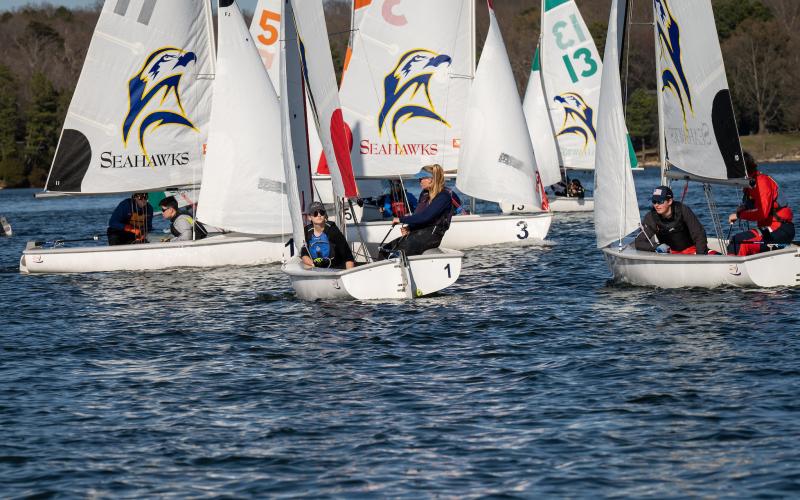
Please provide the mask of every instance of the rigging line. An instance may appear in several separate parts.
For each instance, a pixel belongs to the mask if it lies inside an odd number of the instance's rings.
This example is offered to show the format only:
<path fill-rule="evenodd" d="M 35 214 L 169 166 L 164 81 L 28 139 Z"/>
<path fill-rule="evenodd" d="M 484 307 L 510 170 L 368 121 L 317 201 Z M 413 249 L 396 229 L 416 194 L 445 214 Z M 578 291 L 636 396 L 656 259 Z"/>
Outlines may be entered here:
<path fill-rule="evenodd" d="M 703 183 L 705 193 L 709 209 L 710 210 L 714 228 L 721 252 L 725 255 L 727 255 L 727 249 L 723 241 L 723 232 L 718 212 L 711 185 L 707 183 Z"/>

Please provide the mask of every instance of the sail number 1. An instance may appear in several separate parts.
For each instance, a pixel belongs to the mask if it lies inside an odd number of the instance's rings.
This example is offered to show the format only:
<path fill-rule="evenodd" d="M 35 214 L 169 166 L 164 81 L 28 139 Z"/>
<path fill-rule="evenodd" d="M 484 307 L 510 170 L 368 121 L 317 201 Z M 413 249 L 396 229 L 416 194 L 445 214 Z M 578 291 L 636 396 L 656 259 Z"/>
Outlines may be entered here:
<path fill-rule="evenodd" d="M 579 77 L 587 78 L 595 74 L 599 67 L 597 61 L 595 61 L 590 50 L 586 46 L 576 50 L 571 54 L 564 54 L 562 59 L 573 83 L 578 83 Z M 553 24 L 552 34 L 553 33 L 557 47 L 562 50 L 568 50 L 576 44 L 576 39 L 569 35 L 567 30 L 571 25 L 565 21 L 561 20 Z M 577 43 L 582 43 L 586 41 L 587 37 L 582 28 L 575 14 L 571 14 L 570 18 L 572 30 L 577 39 Z M 575 66 L 573 60 L 586 66 L 580 72 L 580 77 Z"/>

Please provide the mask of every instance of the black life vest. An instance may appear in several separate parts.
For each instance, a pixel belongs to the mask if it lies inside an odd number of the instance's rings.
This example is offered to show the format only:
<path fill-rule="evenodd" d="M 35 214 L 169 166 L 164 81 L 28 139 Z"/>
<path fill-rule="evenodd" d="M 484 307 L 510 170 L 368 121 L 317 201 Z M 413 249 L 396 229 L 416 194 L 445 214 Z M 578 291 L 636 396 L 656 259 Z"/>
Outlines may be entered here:
<path fill-rule="evenodd" d="M 681 204 L 678 202 L 673 202 L 673 216 L 671 220 L 665 220 L 652 209 L 655 216 L 656 230 L 656 235 L 660 243 L 666 244 L 672 249 L 676 251 L 681 251 L 695 245 L 688 228 L 683 218 Z"/>
<path fill-rule="evenodd" d="M 452 193 L 449 189 L 445 188 L 443 190 L 448 196 L 451 202 L 448 210 L 445 211 L 430 224 L 425 227 L 433 227 L 433 234 L 439 236 L 443 236 L 450 226 L 452 216 L 460 205 L 455 204 Z M 424 190 L 421 194 L 415 213 L 417 213 L 428 208 L 431 202 L 430 196 L 428 191 Z"/>

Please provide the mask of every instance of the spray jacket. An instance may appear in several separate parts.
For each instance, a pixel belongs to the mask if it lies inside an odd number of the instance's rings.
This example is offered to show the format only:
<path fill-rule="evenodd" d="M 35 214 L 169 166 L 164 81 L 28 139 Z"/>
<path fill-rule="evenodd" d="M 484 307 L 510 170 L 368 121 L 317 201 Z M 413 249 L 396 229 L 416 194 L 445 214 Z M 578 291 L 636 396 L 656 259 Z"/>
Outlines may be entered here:
<path fill-rule="evenodd" d="M 755 183 L 753 187 L 744 189 L 744 204 L 737 212 L 739 219 L 756 222 L 759 227 L 768 228 L 772 231 L 776 230 L 784 223 L 792 222 L 793 214 L 791 208 L 784 202 L 780 200 L 779 186 L 770 176 L 756 171 L 754 179 Z"/>
<path fill-rule="evenodd" d="M 636 237 L 634 245 L 637 250 L 654 251 L 658 244 L 667 244 L 674 252 L 680 252 L 695 245 L 697 254 L 707 254 L 708 250 L 706 233 L 704 228 L 692 211 L 682 203 L 673 200 L 672 207 L 672 216 L 668 218 L 660 216 L 653 207 L 647 214 L 642 223 L 645 230 Z"/>

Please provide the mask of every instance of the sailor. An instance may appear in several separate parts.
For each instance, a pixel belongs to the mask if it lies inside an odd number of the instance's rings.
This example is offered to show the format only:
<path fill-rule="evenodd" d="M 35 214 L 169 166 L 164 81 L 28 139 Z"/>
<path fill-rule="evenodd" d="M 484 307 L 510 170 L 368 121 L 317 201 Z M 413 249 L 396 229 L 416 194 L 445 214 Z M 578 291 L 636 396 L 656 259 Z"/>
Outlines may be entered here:
<path fill-rule="evenodd" d="M 680 202 L 674 200 L 673 191 L 668 186 L 659 186 L 654 189 L 652 196 L 652 207 L 643 220 L 642 224 L 643 230 L 635 239 L 634 245 L 637 250 L 677 254 L 709 254 L 705 229 L 690 208 Z"/>
<path fill-rule="evenodd" d="M 744 152 L 744 159 L 748 177 L 751 179 L 751 187 L 744 188 L 743 201 L 734 214 L 730 214 L 729 219 L 730 225 L 739 220 L 753 221 L 757 224 L 757 228 L 738 233 L 731 238 L 728 247 L 728 253 L 742 256 L 754 254 L 769 250 L 769 245 L 791 243 L 795 235 L 795 228 L 793 222 L 793 212 L 783 197 L 777 184 L 773 178 L 759 171 L 757 163 L 748 152 Z"/>
<path fill-rule="evenodd" d="M 108 223 L 107 233 L 109 245 L 116 245 L 136 243 L 146 243 L 148 234 L 153 228 L 152 224 L 153 210 L 148 201 L 148 193 L 133 193 L 130 198 L 121 201 L 112 213 Z"/>
<path fill-rule="evenodd" d="M 163 199 L 159 202 L 163 218 L 170 221 L 170 232 L 172 236 L 164 238 L 160 241 L 189 241 L 202 239 L 206 237 L 208 233 L 204 226 L 190 215 L 179 211 L 178 203 L 174 196 L 170 196 Z"/>
<path fill-rule="evenodd" d="M 567 188 L 567 197 L 576 197 L 582 200 L 585 196 L 585 189 L 581 183 L 578 179 L 572 179 L 569 184 Z"/>
<path fill-rule="evenodd" d="M 315 201 L 309 207 L 308 212 L 311 222 L 305 228 L 305 245 L 301 250 L 301 259 L 307 267 L 320 267 L 342 269 L 352 269 L 355 265 L 353 254 L 344 236 L 335 224 L 327 220 L 326 210 L 321 202 Z"/>
<path fill-rule="evenodd" d="M 392 224 L 407 224 L 401 230 L 402 236 L 385 245 L 381 252 L 382 257 L 386 257 L 394 251 L 402 251 L 408 256 L 419 255 L 430 248 L 438 248 L 444 235 L 449 228 L 452 216 L 455 210 L 452 192 L 444 187 L 444 174 L 440 164 L 426 165 L 414 177 L 419 180 L 422 189 L 416 211 L 413 215 L 393 218 Z"/>

